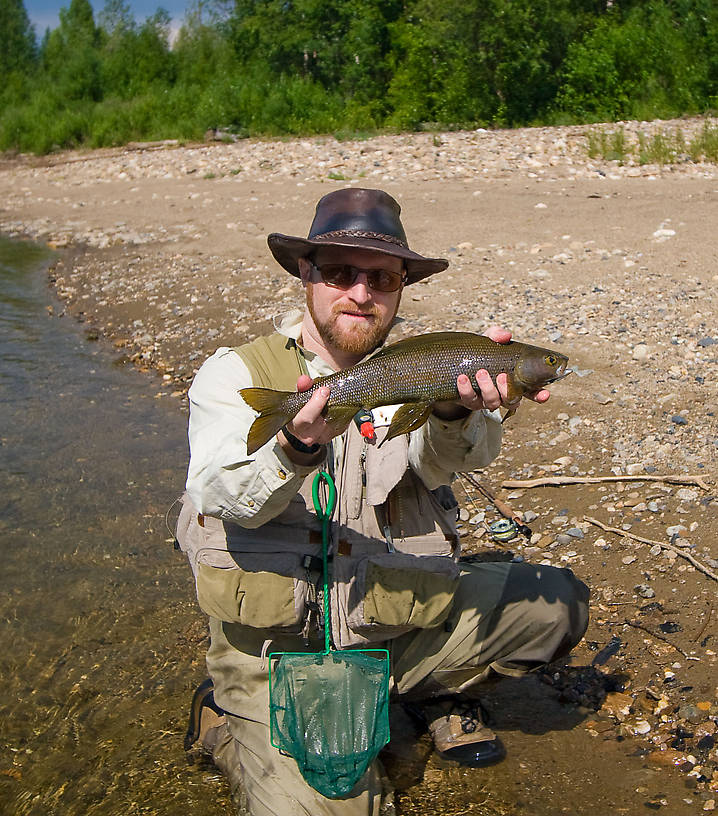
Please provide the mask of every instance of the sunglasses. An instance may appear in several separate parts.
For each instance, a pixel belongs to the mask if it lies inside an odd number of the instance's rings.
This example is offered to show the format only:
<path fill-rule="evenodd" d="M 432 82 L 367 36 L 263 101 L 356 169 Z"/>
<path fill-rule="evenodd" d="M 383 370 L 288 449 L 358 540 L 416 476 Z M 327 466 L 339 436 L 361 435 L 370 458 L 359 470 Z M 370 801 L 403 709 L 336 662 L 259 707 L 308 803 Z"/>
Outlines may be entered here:
<path fill-rule="evenodd" d="M 354 285 L 360 273 L 365 273 L 368 287 L 378 292 L 396 292 L 406 280 L 405 271 L 397 272 L 384 269 L 362 269 L 346 264 L 324 264 L 319 266 L 312 262 L 312 268 L 319 273 L 323 283 L 329 286 L 342 289 L 349 289 Z"/>

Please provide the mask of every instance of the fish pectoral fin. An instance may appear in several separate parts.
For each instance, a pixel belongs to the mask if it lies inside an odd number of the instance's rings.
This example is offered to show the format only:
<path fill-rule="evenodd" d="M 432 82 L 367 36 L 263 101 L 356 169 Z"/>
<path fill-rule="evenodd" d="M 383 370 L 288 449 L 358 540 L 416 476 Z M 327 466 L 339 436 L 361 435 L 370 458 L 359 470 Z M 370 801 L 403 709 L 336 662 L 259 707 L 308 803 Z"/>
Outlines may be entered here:
<path fill-rule="evenodd" d="M 517 406 L 512 406 L 508 408 L 501 421 L 501 425 L 504 423 L 515 414 L 517 410 Z"/>
<path fill-rule="evenodd" d="M 327 411 L 325 417 L 327 424 L 339 432 L 343 432 L 350 423 L 360 407 L 354 404 L 343 404 L 339 403 L 330 406 Z"/>
<path fill-rule="evenodd" d="M 525 391 L 524 387 L 516 381 L 510 373 L 507 377 L 507 397 L 505 403 L 508 409 L 502 419 L 502 424 L 515 414 Z"/>
<path fill-rule="evenodd" d="M 395 437 L 415 430 L 422 426 L 428 419 L 432 411 L 433 403 L 429 402 L 420 402 L 416 403 L 407 403 L 403 405 L 396 411 L 389 427 L 387 435 L 382 441 L 379 446 L 384 442 Z"/>

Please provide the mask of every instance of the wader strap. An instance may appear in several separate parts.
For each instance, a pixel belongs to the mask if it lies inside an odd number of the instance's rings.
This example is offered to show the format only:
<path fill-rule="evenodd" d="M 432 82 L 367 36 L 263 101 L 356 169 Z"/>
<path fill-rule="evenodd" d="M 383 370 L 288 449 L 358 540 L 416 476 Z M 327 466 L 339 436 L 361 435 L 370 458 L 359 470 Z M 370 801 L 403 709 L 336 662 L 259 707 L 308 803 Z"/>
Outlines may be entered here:
<path fill-rule="evenodd" d="M 300 374 L 308 374 L 305 358 L 295 340 L 275 332 L 271 335 L 260 337 L 249 343 L 233 349 L 243 360 L 250 373 L 253 385 L 292 392 L 296 391 L 297 380 Z"/>

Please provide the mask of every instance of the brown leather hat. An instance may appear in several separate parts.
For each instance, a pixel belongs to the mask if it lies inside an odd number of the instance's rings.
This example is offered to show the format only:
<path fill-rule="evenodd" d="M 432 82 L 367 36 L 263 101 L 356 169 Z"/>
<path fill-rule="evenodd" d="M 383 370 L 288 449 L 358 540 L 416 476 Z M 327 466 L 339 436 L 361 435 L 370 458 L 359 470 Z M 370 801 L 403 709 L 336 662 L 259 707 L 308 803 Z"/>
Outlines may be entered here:
<path fill-rule="evenodd" d="M 426 258 L 410 250 L 400 218 L 401 207 L 396 200 L 381 190 L 347 188 L 332 192 L 322 197 L 317 204 L 315 215 L 307 239 L 275 233 L 268 235 L 268 245 L 276 260 L 292 275 L 299 277 L 298 259 L 309 255 L 319 246 L 333 246 L 371 249 L 404 259 L 407 275 L 406 286 L 447 268 L 449 263 L 446 259 Z"/>

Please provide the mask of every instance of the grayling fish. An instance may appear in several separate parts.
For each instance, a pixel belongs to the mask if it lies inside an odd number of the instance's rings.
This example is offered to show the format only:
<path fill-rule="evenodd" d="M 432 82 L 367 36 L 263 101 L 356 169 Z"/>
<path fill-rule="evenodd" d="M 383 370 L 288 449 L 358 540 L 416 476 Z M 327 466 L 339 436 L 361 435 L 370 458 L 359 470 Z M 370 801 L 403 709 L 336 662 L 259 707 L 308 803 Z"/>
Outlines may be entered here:
<path fill-rule="evenodd" d="M 349 368 L 315 380 L 311 388 L 303 392 L 289 392 L 257 387 L 240 389 L 240 393 L 245 402 L 259 413 L 248 433 L 247 452 L 252 454 L 273 437 L 307 402 L 318 387 L 329 386 L 330 396 L 325 410 L 327 421 L 346 427 L 360 408 L 371 409 L 379 406 L 401 404 L 390 425 L 386 440 L 414 430 L 427 421 L 435 402 L 459 399 L 456 381 L 459 374 L 467 374 L 477 391 L 476 372 L 485 368 L 494 380 L 503 371 L 508 375 L 508 399 L 511 405 L 505 419 L 513 414 L 521 397 L 567 375 L 568 357 L 558 352 L 517 342 L 497 343 L 482 335 L 465 332 L 437 332 L 407 338 L 385 347 L 369 358 Z"/>

